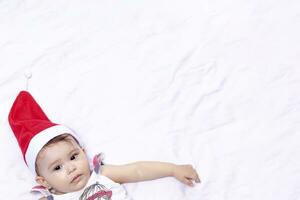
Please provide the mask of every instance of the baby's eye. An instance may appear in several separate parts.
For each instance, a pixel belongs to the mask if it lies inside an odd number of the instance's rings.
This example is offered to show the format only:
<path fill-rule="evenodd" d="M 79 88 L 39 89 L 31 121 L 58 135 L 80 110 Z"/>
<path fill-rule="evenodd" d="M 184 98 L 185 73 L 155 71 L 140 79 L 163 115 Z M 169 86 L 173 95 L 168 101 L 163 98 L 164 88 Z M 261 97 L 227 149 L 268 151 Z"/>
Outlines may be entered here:
<path fill-rule="evenodd" d="M 55 167 L 54 170 L 55 171 L 57 171 L 61 169 L 61 166 L 59 165 Z"/>
<path fill-rule="evenodd" d="M 79 153 L 76 153 L 72 155 L 70 159 L 71 160 L 73 160 L 77 158 L 78 154 Z"/>

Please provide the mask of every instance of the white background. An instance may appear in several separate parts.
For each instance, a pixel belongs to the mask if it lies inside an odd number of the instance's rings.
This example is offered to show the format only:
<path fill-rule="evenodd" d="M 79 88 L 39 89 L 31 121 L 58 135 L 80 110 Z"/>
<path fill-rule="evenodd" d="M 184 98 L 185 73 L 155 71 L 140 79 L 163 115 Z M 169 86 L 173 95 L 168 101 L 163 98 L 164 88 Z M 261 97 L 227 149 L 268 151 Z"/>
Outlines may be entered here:
<path fill-rule="evenodd" d="M 129 194 L 136 200 L 184 199 L 189 200 L 300 200 L 300 133 L 300 2 L 296 0 L 255 0 L 249 1 L 223 0 L 161 0 L 141 1 L 136 0 L 120 1 L 99 0 L 79 1 L 61 0 L 57 1 L 43 0 L 9 0 L 0 2 L 0 154 L 1 158 L 0 179 L 0 195 L 6 199 L 32 199 L 28 192 L 35 182 L 23 161 L 19 148 L 7 121 L 9 110 L 18 92 L 27 87 L 24 73 L 28 71 L 33 74 L 29 82 L 29 90 L 39 103 L 52 121 L 68 125 L 81 135 L 90 153 L 105 152 L 105 163 L 120 164 L 141 160 L 155 160 L 194 165 L 203 182 L 190 188 L 171 178 L 125 185 Z"/>

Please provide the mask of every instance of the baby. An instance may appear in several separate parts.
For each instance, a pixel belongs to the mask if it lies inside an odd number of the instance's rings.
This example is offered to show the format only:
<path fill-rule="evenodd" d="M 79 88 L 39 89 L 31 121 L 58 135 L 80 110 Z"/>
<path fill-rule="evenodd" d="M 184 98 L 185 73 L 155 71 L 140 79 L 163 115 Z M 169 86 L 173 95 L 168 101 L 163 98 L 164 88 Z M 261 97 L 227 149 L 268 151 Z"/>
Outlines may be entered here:
<path fill-rule="evenodd" d="M 57 200 L 62 199 L 69 199 L 91 200 L 95 199 L 130 200 L 124 188 L 121 184 L 126 183 L 150 180 L 171 176 L 189 186 L 193 186 L 193 182 L 199 183 L 200 181 L 198 174 L 191 165 L 179 165 L 163 162 L 141 161 L 123 165 L 113 165 L 103 164 L 101 154 L 96 155 L 91 165 L 85 150 L 81 144 L 78 136 L 71 130 L 65 126 L 53 123 L 49 120 L 40 107 L 29 93 L 25 91 L 21 91 L 15 101 L 9 115 L 9 121 L 12 129 L 17 139 L 27 165 L 32 172 L 36 176 L 35 181 L 41 185 L 33 188 L 32 192 L 40 192 L 39 199 L 45 200 L 53 199 Z"/>
<path fill-rule="evenodd" d="M 90 172 L 89 162 L 84 149 L 79 144 L 75 138 L 68 134 L 64 134 L 54 138 L 45 145 L 39 153 L 36 162 L 36 174 L 37 172 L 36 180 L 39 184 L 47 188 L 56 196 L 68 193 L 79 191 L 86 186 L 91 176 L 91 170 Z M 200 182 L 199 178 L 195 170 L 189 165 L 177 165 L 169 163 L 159 162 L 136 162 L 131 164 L 121 165 L 104 165 L 100 166 L 101 170 L 101 175 L 107 177 L 117 183 L 125 183 L 149 180 L 155 179 L 168 176 L 173 176 L 180 181 L 192 187 L 193 181 Z M 105 187 L 111 188 L 118 196 L 122 196 L 124 200 L 126 197 L 120 190 L 120 185 L 112 183 L 106 182 Z M 119 191 L 115 191 L 117 187 Z"/>

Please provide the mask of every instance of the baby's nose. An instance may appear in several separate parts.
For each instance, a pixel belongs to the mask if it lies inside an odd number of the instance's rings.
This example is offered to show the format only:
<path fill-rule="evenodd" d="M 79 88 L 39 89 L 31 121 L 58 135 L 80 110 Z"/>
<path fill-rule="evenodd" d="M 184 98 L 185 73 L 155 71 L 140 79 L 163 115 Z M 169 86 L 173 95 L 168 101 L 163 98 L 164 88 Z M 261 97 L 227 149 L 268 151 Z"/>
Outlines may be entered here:
<path fill-rule="evenodd" d="M 67 170 L 69 174 L 76 170 L 76 166 L 73 164 L 68 164 L 67 166 Z"/>

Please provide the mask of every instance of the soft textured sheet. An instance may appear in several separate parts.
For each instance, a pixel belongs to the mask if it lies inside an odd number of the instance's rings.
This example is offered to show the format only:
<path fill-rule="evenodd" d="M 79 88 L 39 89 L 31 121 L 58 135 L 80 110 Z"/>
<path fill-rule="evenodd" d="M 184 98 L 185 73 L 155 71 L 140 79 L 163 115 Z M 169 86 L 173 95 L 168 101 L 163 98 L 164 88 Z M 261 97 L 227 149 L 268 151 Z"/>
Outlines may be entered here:
<path fill-rule="evenodd" d="M 29 90 L 40 104 L 51 120 L 68 125 L 81 135 L 90 153 L 105 152 L 105 163 L 120 164 L 141 160 L 155 160 L 194 165 L 201 177 L 202 183 L 190 188 L 171 178 L 125 185 L 129 193 L 135 200 L 242 200 L 300 200 L 300 137 L 299 133 L 300 125 L 300 4 L 298 0 L 250 1 L 219 0 L 159 1 L 123 1 L 93 0 L 87 1 L 9 0 L 0 2 L 0 152 L 1 157 L 0 180 L 1 199 L 32 199 L 28 193 L 34 181 L 24 163 L 16 141 L 7 122 L 7 116 L 14 99 L 19 91 L 26 88 L 24 73 L 33 73 L 29 83 Z"/>

